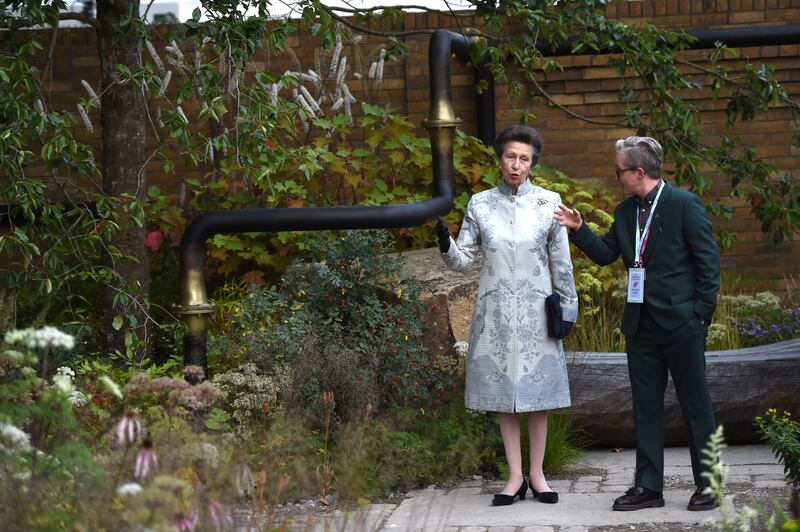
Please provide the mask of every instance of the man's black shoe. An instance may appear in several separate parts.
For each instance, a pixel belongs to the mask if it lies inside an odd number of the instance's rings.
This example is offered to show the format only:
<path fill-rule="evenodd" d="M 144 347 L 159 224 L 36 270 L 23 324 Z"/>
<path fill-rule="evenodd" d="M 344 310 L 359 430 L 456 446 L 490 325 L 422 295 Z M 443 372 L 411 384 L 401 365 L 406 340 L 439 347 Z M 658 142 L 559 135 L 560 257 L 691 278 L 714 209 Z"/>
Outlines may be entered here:
<path fill-rule="evenodd" d="M 616 511 L 628 511 L 637 510 L 650 507 L 663 507 L 665 503 L 661 492 L 656 492 L 643 487 L 634 487 L 627 490 L 626 494 L 620 497 L 615 500 L 612 508 Z"/>
<path fill-rule="evenodd" d="M 691 497 L 687 509 L 693 511 L 702 511 L 711 510 L 717 507 L 718 503 L 714 494 L 704 494 L 706 487 L 698 487 Z"/>

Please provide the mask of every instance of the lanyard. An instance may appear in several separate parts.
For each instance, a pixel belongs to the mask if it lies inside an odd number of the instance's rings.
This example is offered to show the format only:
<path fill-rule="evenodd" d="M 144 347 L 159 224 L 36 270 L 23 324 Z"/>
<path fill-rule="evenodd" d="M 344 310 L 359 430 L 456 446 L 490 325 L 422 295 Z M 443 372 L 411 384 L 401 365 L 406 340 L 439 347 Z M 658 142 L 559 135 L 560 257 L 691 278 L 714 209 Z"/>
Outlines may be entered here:
<path fill-rule="evenodd" d="M 659 199 L 664 187 L 661 181 L 658 185 L 659 188 L 654 200 L 644 227 L 644 230 L 640 232 L 638 205 L 637 207 L 636 220 L 635 249 L 635 267 L 637 264 L 640 268 L 643 264 L 643 255 L 649 234 L 654 213 Z"/>

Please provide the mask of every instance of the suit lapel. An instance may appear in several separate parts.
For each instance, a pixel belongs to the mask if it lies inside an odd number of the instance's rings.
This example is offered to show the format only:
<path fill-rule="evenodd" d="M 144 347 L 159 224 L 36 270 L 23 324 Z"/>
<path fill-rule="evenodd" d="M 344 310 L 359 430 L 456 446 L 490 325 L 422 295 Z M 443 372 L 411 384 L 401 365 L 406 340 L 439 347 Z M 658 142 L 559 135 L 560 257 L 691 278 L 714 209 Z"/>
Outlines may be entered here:
<path fill-rule="evenodd" d="M 664 187 L 653 215 L 650 232 L 648 238 L 647 245 L 644 252 L 643 262 L 646 265 L 656 245 L 659 236 L 660 236 L 665 217 L 667 212 L 668 204 L 672 195 L 672 188 L 665 180 L 662 186 Z"/>
<path fill-rule="evenodd" d="M 620 228 L 622 232 L 624 241 L 630 245 L 629 251 L 631 259 L 630 261 L 631 265 L 635 260 L 633 256 L 635 253 L 635 237 L 636 227 L 637 205 L 635 198 L 633 196 L 629 196 L 624 200 L 628 203 L 623 212 L 625 213 L 624 222 L 625 227 Z M 623 257 L 625 257 L 624 247 L 623 249 Z"/>

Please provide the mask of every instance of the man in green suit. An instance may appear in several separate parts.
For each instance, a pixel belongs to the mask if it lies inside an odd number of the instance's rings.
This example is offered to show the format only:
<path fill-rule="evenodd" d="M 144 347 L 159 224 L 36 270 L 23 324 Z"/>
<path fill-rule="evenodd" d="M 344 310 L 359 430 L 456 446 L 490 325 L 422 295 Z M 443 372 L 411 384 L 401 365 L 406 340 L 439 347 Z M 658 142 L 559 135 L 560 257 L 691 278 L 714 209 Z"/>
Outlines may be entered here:
<path fill-rule="evenodd" d="M 710 482 L 702 473 L 708 470 L 701 453 L 715 429 L 715 421 L 705 373 L 705 338 L 715 309 L 720 280 L 720 259 L 705 209 L 697 196 L 668 184 L 660 178 L 664 151 L 655 139 L 648 137 L 629 137 L 616 142 L 616 175 L 627 197 L 615 208 L 613 226 L 599 239 L 581 219 L 577 211 L 561 204 L 554 215 L 560 224 L 569 227 L 572 240 L 590 259 L 601 265 L 610 264 L 620 256 L 628 270 L 628 292 L 621 327 L 625 335 L 637 443 L 635 485 L 614 502 L 613 510 L 632 510 L 663 506 L 664 397 L 668 371 L 672 377 L 687 429 L 694 480 L 697 487 L 689 502 L 688 510 L 710 510 L 717 506 L 714 497 L 703 492 Z"/>

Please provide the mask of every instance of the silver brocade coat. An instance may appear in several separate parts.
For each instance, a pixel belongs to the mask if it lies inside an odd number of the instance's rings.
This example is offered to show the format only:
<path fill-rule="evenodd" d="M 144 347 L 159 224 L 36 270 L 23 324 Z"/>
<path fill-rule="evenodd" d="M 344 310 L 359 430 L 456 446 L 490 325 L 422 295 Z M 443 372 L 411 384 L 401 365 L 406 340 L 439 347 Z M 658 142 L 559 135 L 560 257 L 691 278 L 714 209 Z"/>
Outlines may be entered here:
<path fill-rule="evenodd" d="M 553 291 L 559 292 L 565 320 L 576 322 L 578 304 L 566 228 L 559 225 L 552 215 L 561 201 L 558 194 L 533 185 L 527 179 L 513 196 L 509 186 L 503 182 L 499 187 L 476 194 L 471 198 L 457 241 L 450 239 L 450 249 L 442 256 L 449 269 L 465 270 L 475 259 L 480 249 L 483 261 L 477 297 L 474 309 L 467 357 L 465 401 L 467 408 L 486 411 L 509 412 L 526 412 L 568 407 L 571 403 L 563 343 L 548 336 L 544 300 Z"/>

